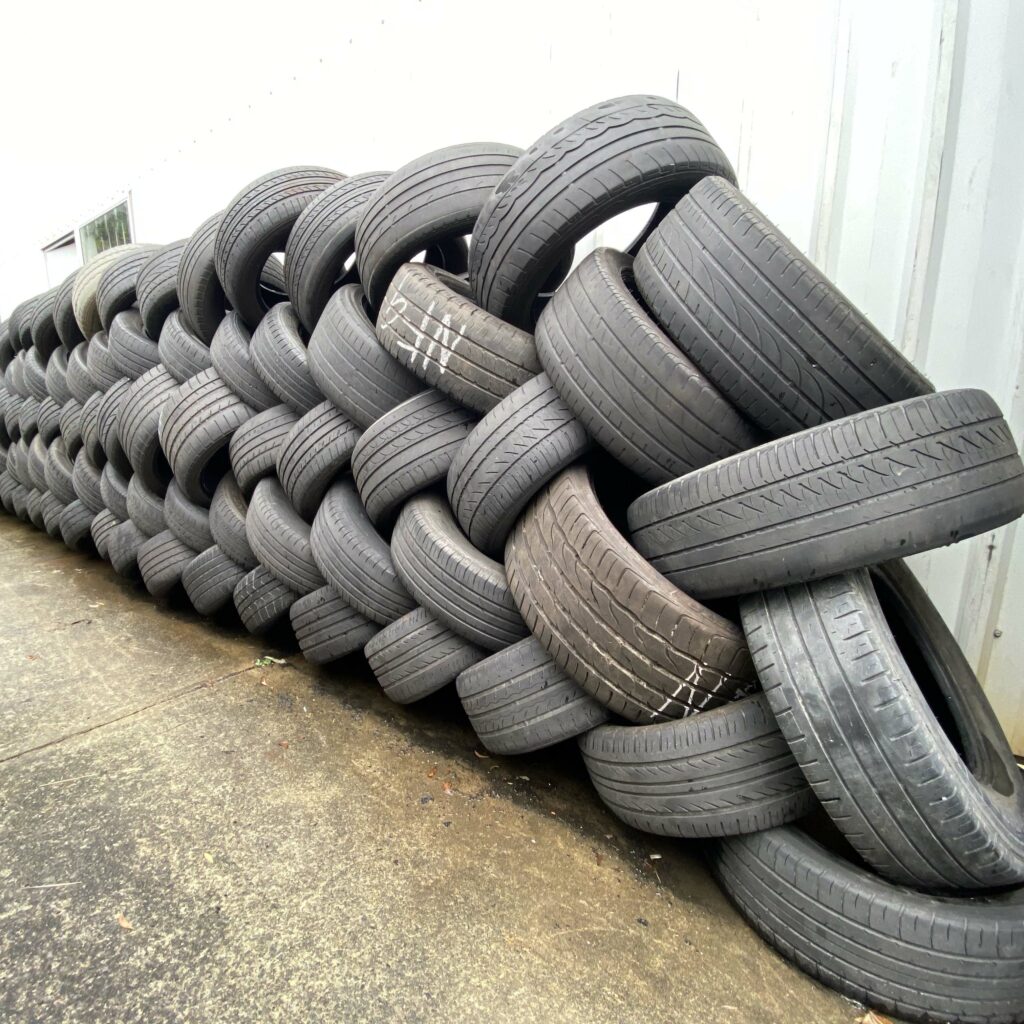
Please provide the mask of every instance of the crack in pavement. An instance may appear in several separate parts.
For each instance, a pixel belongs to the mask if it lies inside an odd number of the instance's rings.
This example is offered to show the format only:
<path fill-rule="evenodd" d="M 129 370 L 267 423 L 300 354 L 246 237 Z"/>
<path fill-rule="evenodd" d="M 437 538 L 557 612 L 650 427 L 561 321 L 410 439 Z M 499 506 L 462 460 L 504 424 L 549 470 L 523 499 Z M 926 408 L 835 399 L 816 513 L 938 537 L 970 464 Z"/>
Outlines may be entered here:
<path fill-rule="evenodd" d="M 136 716 L 198 690 L 209 687 L 226 680 L 254 671 L 256 666 L 250 665 L 211 679 L 204 679 L 180 688 L 160 698 L 145 705 L 131 709 L 106 720 L 87 725 L 33 746 L 8 754 L 0 756 L 0 764 L 46 749 Z"/>

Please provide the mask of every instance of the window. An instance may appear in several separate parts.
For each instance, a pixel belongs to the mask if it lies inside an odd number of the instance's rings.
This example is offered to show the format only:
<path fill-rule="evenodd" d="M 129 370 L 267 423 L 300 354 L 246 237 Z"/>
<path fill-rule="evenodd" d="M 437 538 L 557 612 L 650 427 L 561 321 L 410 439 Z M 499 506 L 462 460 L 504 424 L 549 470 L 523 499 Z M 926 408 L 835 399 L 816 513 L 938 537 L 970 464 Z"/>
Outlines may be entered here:
<path fill-rule="evenodd" d="M 60 283 L 74 270 L 79 266 L 79 262 L 74 234 L 69 233 L 45 247 L 43 251 L 48 283 L 51 287 Z"/>
<path fill-rule="evenodd" d="M 132 242 L 132 235 L 128 204 L 126 200 L 85 224 L 79 230 L 82 263 L 87 263 L 97 254 L 115 246 Z"/>

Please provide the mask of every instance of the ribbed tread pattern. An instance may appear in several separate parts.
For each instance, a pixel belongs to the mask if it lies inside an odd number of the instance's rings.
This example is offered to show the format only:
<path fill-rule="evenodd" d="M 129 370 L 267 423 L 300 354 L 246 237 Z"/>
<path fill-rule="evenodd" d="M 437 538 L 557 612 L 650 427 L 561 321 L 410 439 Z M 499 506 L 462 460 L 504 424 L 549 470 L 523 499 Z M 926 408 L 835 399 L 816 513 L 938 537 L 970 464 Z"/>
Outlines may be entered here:
<path fill-rule="evenodd" d="M 109 532 L 107 542 L 107 559 L 116 573 L 124 578 L 133 578 L 138 575 L 137 556 L 140 548 L 148 538 L 131 520 L 120 523 Z"/>
<path fill-rule="evenodd" d="M 364 652 L 373 673 L 387 696 L 397 703 L 410 703 L 423 698 L 455 680 L 460 673 L 485 657 L 485 652 L 451 630 L 439 619 L 424 608 L 417 608 L 380 630 L 366 645 Z"/>
<path fill-rule="evenodd" d="M 257 568 L 258 560 L 249 543 L 246 532 L 246 522 L 248 503 L 232 474 L 227 472 L 218 485 L 211 502 L 208 518 L 208 525 L 214 541 L 228 556 L 248 570 Z"/>
<path fill-rule="evenodd" d="M 405 585 L 418 602 L 467 640 L 486 650 L 497 650 L 526 636 L 528 631 L 513 599 L 503 565 L 476 550 L 461 532 L 445 500 L 437 494 L 420 494 L 407 502 L 397 520 L 392 538 L 392 551 L 396 568 Z"/>
<path fill-rule="evenodd" d="M 72 306 L 79 329 L 85 338 L 90 338 L 103 328 L 97 307 L 96 295 L 99 284 L 104 272 L 122 257 L 136 251 L 142 247 L 130 244 L 112 247 L 100 253 L 77 271 L 72 288 Z"/>
<path fill-rule="evenodd" d="M 61 407 L 73 397 L 68 387 L 66 378 L 68 365 L 67 356 L 63 349 L 59 347 L 50 357 L 47 363 L 46 374 L 46 382 L 47 394 Z"/>
<path fill-rule="evenodd" d="M 111 360 L 120 373 L 133 381 L 137 379 L 160 361 L 158 342 L 152 340 L 145 334 L 141 317 L 135 309 L 117 313 L 108 329 L 109 355 Z"/>
<path fill-rule="evenodd" d="M 126 504 L 129 517 L 149 538 L 167 529 L 163 498 L 158 494 L 147 487 L 138 474 L 133 474 L 129 480 L 126 495 Z"/>
<path fill-rule="evenodd" d="M 160 445 L 159 434 L 160 417 L 164 406 L 177 392 L 178 382 L 161 362 L 130 385 L 125 397 L 118 423 L 118 432 L 121 445 L 135 473 L 153 491 L 162 492 L 170 477 L 170 467 Z"/>
<path fill-rule="evenodd" d="M 246 520 L 246 533 L 250 546 L 263 566 L 272 572 L 281 582 L 300 595 L 305 594 L 324 586 L 325 581 L 313 557 L 310 542 L 310 527 L 291 506 L 280 484 L 274 476 L 260 481 L 257 485 L 249 505 Z"/>
<path fill-rule="evenodd" d="M 400 267 L 386 294 L 377 323 L 377 337 L 390 354 L 430 386 L 446 393 L 459 403 L 485 414 L 517 387 L 541 371 L 533 336 L 487 313 L 468 298 L 454 290 L 427 266 L 409 263 Z"/>
<path fill-rule="evenodd" d="M 97 310 L 103 329 L 109 331 L 112 322 L 119 313 L 132 307 L 136 300 L 136 284 L 140 270 L 149 258 L 157 251 L 158 247 L 153 245 L 136 245 L 105 268 L 97 284 L 95 299 Z"/>
<path fill-rule="evenodd" d="M 256 414 L 233 433 L 229 445 L 229 454 L 232 470 L 239 486 L 246 495 L 251 492 L 259 480 L 274 472 L 279 452 L 284 441 L 298 420 L 298 416 L 289 406 L 281 404 Z"/>
<path fill-rule="evenodd" d="M 161 362 L 178 383 L 182 383 L 213 366 L 210 349 L 187 326 L 180 311 L 174 311 L 166 319 L 160 334 L 158 345 L 158 354 Z"/>
<path fill-rule="evenodd" d="M 77 498 L 94 514 L 101 512 L 105 507 L 100 490 L 100 470 L 91 459 L 84 449 L 75 458 L 72 475 L 72 481 Z"/>
<path fill-rule="evenodd" d="M 328 585 L 297 599 L 290 607 L 290 621 L 304 658 L 314 664 L 325 664 L 343 657 L 363 647 L 378 632 L 379 626 L 349 605 Z"/>
<path fill-rule="evenodd" d="M 446 478 L 453 458 L 466 439 L 476 420 L 476 416 L 438 390 L 430 389 L 404 402 L 370 425 L 361 436 L 352 453 L 352 472 L 364 506 L 372 521 L 379 524 L 388 520 L 405 500 L 414 494 Z"/>
<path fill-rule="evenodd" d="M 216 544 L 198 554 L 183 570 L 181 581 L 194 608 L 200 615 L 211 615 L 232 601 L 235 588 L 247 571 L 224 554 Z"/>
<path fill-rule="evenodd" d="M 159 337 L 164 321 L 179 305 L 176 285 L 178 266 L 188 240 L 183 239 L 158 248 L 149 256 L 140 269 L 136 283 L 136 296 L 142 322 L 146 335 L 155 342 Z"/>
<path fill-rule="evenodd" d="M 233 596 L 235 606 L 241 620 L 248 632 L 258 635 L 267 631 L 289 614 L 290 608 L 300 596 L 285 585 L 272 573 L 263 566 L 259 566 L 246 574 L 236 587 Z"/>
<path fill-rule="evenodd" d="M 953 1020 L 967 1024 L 1017 1024 L 1024 1001 L 1024 888 L 988 898 L 946 898 L 920 893 L 888 883 L 827 851 L 795 827 L 786 827 L 721 841 L 712 861 L 717 879 L 743 915 L 771 946 L 807 973 L 849 997 L 902 1020 L 926 1023 Z"/>
<path fill-rule="evenodd" d="M 91 511 L 77 499 L 65 505 L 60 517 L 59 527 L 62 538 L 65 544 L 70 550 L 86 551 L 92 544 L 90 529 L 95 514 Z"/>
<path fill-rule="evenodd" d="M 128 519 L 127 497 L 128 479 L 116 469 L 112 463 L 108 463 L 103 469 L 100 476 L 100 493 L 105 506 L 114 513 L 122 521 Z"/>
<path fill-rule="evenodd" d="M 927 395 L 845 418 L 764 445 L 663 485 L 632 503 L 628 515 L 632 543 L 662 573 L 693 596 L 709 598 L 757 591 L 833 574 L 897 556 L 903 557 L 984 532 L 1018 517 L 1024 510 L 1024 468 L 1010 431 L 994 401 L 985 392 L 966 390 Z"/>
<path fill-rule="evenodd" d="M 635 270 L 640 291 L 657 319 L 695 363 L 747 416 L 774 437 L 865 410 L 931 392 L 932 386 L 866 319 L 731 183 L 717 177 L 703 180 L 658 226 L 639 253 Z"/>
<path fill-rule="evenodd" d="M 422 382 L 388 353 L 380 343 L 366 309 L 362 288 L 357 283 L 343 287 L 332 295 L 322 314 L 308 346 L 308 364 L 310 372 L 319 389 L 360 428 L 364 429 L 395 406 L 423 390 Z"/>
<path fill-rule="evenodd" d="M 344 477 L 329 488 L 316 514 L 310 537 L 314 557 L 324 577 L 350 605 L 380 625 L 387 625 L 413 609 L 416 604 L 397 575 L 389 545 L 377 532 L 364 510 L 352 478 Z"/>
<path fill-rule="evenodd" d="M 243 401 L 257 411 L 264 411 L 277 405 L 281 401 L 256 370 L 251 353 L 251 333 L 237 313 L 230 311 L 224 317 L 216 331 L 210 349 L 212 364 L 222 378 Z"/>
<path fill-rule="evenodd" d="M 198 553 L 192 548 L 183 542 L 170 530 L 165 530 L 145 540 L 139 547 L 137 553 L 137 564 L 145 586 L 149 593 L 156 598 L 166 596 L 181 580 L 182 574 Z"/>
<path fill-rule="evenodd" d="M 577 686 L 554 662 L 537 640 L 530 636 L 488 657 L 462 672 L 456 682 L 460 699 L 474 729 L 484 746 L 493 753 L 506 755 L 527 753 L 550 746 L 584 733 L 606 721 L 609 716 L 605 708 Z"/>
<path fill-rule="evenodd" d="M 740 629 L 673 587 L 627 544 L 601 509 L 586 470 L 577 466 L 563 472 L 542 491 L 520 519 L 506 545 L 505 560 L 511 590 L 527 624 L 554 659 L 576 683 L 616 713 L 639 724 L 662 721 L 713 708 L 755 689 L 755 673 Z"/>
<path fill-rule="evenodd" d="M 254 369 L 269 389 L 283 402 L 290 406 L 297 414 L 302 415 L 322 401 L 324 397 L 309 372 L 306 347 L 301 336 L 299 320 L 290 303 L 284 302 L 275 305 L 266 313 L 253 334 L 250 346 L 250 355 Z"/>
<path fill-rule="evenodd" d="M 110 509 L 105 509 L 95 515 L 90 526 L 90 532 L 98 555 L 103 559 L 107 560 L 107 547 L 110 533 L 124 520 L 119 519 Z"/>
<path fill-rule="evenodd" d="M 484 206 L 473 230 L 470 277 L 478 302 L 493 314 L 519 326 L 527 326 L 535 297 L 578 239 L 621 211 L 653 202 L 673 204 L 702 177 L 715 174 L 735 179 L 729 161 L 697 117 L 674 102 L 658 96 L 630 95 L 606 101 L 577 113 L 545 133 L 510 169 Z"/>

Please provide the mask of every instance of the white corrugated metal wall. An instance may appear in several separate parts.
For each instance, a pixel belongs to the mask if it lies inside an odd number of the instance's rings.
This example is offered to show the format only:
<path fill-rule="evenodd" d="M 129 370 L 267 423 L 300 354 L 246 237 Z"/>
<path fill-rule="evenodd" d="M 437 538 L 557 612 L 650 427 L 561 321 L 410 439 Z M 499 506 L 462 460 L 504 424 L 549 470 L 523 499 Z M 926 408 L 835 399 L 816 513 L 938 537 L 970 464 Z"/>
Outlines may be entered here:
<path fill-rule="evenodd" d="M 1009 0 L 804 0 L 560 5 L 529 0 L 512 7 L 455 0 L 384 0 L 375 4 L 211 5 L 184 0 L 174 18 L 159 22 L 135 4 L 66 5 L 59 38 L 50 33 L 52 8 L 6 16 L 21 43 L 0 67 L 2 95 L 17 98 L 0 116 L 7 193 L 0 195 L 0 313 L 47 284 L 41 247 L 130 193 L 137 239 L 160 242 L 184 235 L 247 180 L 275 165 L 316 161 L 351 172 L 395 166 L 423 151 L 453 142 L 489 138 L 525 145 L 561 117 L 598 99 L 629 91 L 675 96 L 702 118 L 727 150 L 748 193 L 941 387 L 984 386 L 1000 401 L 1020 442 L 1024 427 L 1020 390 L 1024 302 L 1024 179 L 1021 175 L 1024 119 L 1024 7 Z M 979 670 L 1017 749 L 1024 752 L 1024 692 L 1015 675 L 1024 655 L 1012 618 L 1024 599 L 1024 558 L 1013 527 L 915 560 L 917 568 Z M 42 75 L 34 43 L 46 46 L 51 59 Z"/>

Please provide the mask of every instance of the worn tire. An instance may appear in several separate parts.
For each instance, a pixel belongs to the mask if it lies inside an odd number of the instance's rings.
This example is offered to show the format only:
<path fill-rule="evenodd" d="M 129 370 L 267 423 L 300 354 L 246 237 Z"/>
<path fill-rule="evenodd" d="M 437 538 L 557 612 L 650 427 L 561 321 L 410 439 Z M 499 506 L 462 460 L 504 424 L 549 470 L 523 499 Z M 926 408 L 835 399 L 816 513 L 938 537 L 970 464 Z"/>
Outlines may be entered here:
<path fill-rule="evenodd" d="M 117 574 L 126 578 L 134 578 L 139 575 L 137 560 L 139 549 L 149 539 L 131 520 L 120 523 L 109 532 L 107 542 L 107 559 Z"/>
<path fill-rule="evenodd" d="M 118 424 L 120 443 L 134 472 L 148 488 L 159 495 L 163 494 L 172 475 L 172 470 L 159 441 L 159 425 L 163 408 L 177 393 L 179 385 L 174 377 L 163 364 L 158 364 L 130 385 L 123 404 Z"/>
<path fill-rule="evenodd" d="M 96 415 L 96 431 L 106 459 L 114 464 L 124 475 L 131 475 L 132 467 L 121 444 L 119 434 L 119 426 L 125 403 L 132 384 L 127 378 L 121 377 L 118 382 L 106 391 L 97 406 Z"/>
<path fill-rule="evenodd" d="M 44 362 L 49 359 L 53 352 L 61 347 L 61 341 L 57 331 L 54 319 L 55 304 L 59 287 L 54 287 L 41 295 L 33 310 L 30 329 L 33 347 L 41 356 Z"/>
<path fill-rule="evenodd" d="M 426 609 L 420 606 L 377 632 L 365 645 L 364 652 L 373 673 L 387 696 L 397 703 L 409 703 L 422 699 L 454 681 L 460 673 L 485 657 L 486 653 L 456 633 Z"/>
<path fill-rule="evenodd" d="M 81 430 L 81 420 L 83 408 L 79 402 L 73 398 L 62 407 L 60 421 L 60 428 L 61 436 L 65 442 L 69 454 L 73 457 L 81 446 L 83 442 Z"/>
<path fill-rule="evenodd" d="M 306 330 L 312 333 L 332 292 L 346 276 L 346 264 L 354 256 L 356 227 L 365 205 L 388 177 L 388 173 L 365 173 L 350 177 L 327 187 L 314 198 L 299 215 L 288 237 L 285 253 L 285 270 L 287 291 L 298 316 Z"/>
<path fill-rule="evenodd" d="M 63 349 L 57 349 L 50 357 L 47 363 L 46 374 L 46 386 L 48 394 L 61 407 L 73 397 L 67 385 L 67 356 Z"/>
<path fill-rule="evenodd" d="M 538 496 L 520 519 L 506 544 L 505 563 L 513 596 L 529 627 L 562 669 L 593 697 L 627 720 L 646 724 L 707 710 L 754 690 L 756 678 L 741 630 L 667 582 L 627 544 L 601 509 L 586 469 L 575 466 L 556 477 Z"/>
<path fill-rule="evenodd" d="M 47 487 L 58 499 L 64 506 L 78 499 L 73 482 L 74 461 L 69 455 L 63 438 L 58 438 L 48 447 L 44 474 Z"/>
<path fill-rule="evenodd" d="M 552 477 L 589 451 L 590 437 L 555 390 L 548 377 L 542 373 L 507 396 L 475 426 L 453 458 L 447 477 L 447 492 L 453 512 L 467 537 L 479 550 L 493 557 L 501 557 L 507 536 L 527 503 Z"/>
<path fill-rule="evenodd" d="M 116 314 L 108 330 L 109 352 L 110 359 L 118 371 L 133 382 L 160 362 L 159 345 L 148 337 L 144 330 L 141 317 L 137 311 L 130 310 Z"/>
<path fill-rule="evenodd" d="M 698 119 L 673 101 L 654 96 L 625 96 L 592 106 L 570 117 L 546 133 L 509 169 L 482 209 L 474 229 L 469 278 L 480 305 L 509 323 L 528 328 L 535 299 L 581 237 L 622 211 L 654 202 L 661 204 L 652 223 L 704 176 L 716 174 L 735 180 L 728 159 Z"/>
<path fill-rule="evenodd" d="M 105 509 L 94 516 L 90 528 L 90 532 L 97 554 L 106 561 L 108 544 L 110 534 L 122 521 L 110 509 Z"/>
<path fill-rule="evenodd" d="M 298 416 L 288 405 L 280 404 L 257 414 L 236 429 L 229 442 L 229 457 L 234 478 L 245 495 L 250 496 L 258 481 L 275 472 L 278 455 L 285 439 L 298 421 Z"/>
<path fill-rule="evenodd" d="M 136 283 L 141 269 L 159 247 L 152 245 L 137 245 L 106 267 L 98 282 L 96 292 L 96 307 L 103 329 L 109 332 L 111 324 L 117 315 L 131 308 L 136 303 Z"/>
<path fill-rule="evenodd" d="M 84 506 L 78 499 L 66 504 L 60 516 L 59 523 L 60 533 L 63 541 L 68 548 L 75 551 L 86 552 L 93 547 L 91 532 L 91 524 L 95 514 Z"/>
<path fill-rule="evenodd" d="M 934 896 L 890 884 L 826 849 L 794 826 L 723 840 L 713 855 L 713 871 L 731 901 L 768 943 L 810 975 L 848 997 L 906 1021 L 934 1024 L 951 1020 L 971 1024 L 1018 1024 L 1024 1000 L 1024 888 L 980 898 Z"/>
<path fill-rule="evenodd" d="M 467 143 L 430 152 L 408 163 L 390 175 L 365 207 L 356 230 L 356 253 L 359 278 L 372 306 L 379 307 L 398 268 L 420 252 L 469 235 L 486 201 L 521 152 L 518 148 L 494 143 Z M 458 273 L 466 269 L 465 264 L 449 264 L 443 268 Z"/>
<path fill-rule="evenodd" d="M 653 483 L 662 483 L 759 443 L 760 437 L 746 420 L 716 390 L 662 332 L 633 295 L 631 259 L 611 249 L 596 249 L 582 262 L 556 292 L 537 323 L 537 348 L 550 380 L 568 406 L 595 440 L 632 472 Z"/>
<path fill-rule="evenodd" d="M 215 333 L 210 350 L 212 365 L 228 386 L 249 406 L 260 413 L 280 404 L 280 400 L 266 384 L 256 370 L 251 353 L 251 333 L 239 316 L 233 312 L 227 312 Z"/>
<path fill-rule="evenodd" d="M 71 295 L 75 319 L 81 332 L 85 338 L 90 338 L 103 328 L 97 305 L 97 290 L 104 272 L 121 258 L 138 250 L 139 246 L 130 244 L 112 247 L 100 253 L 76 272 Z"/>
<path fill-rule="evenodd" d="M 177 482 L 184 494 L 196 503 L 208 506 L 218 481 L 229 466 L 228 445 L 233 432 L 254 415 L 254 411 L 233 392 L 214 370 L 210 369 L 202 372 L 180 386 L 175 403 L 166 405 L 160 414 L 159 439 Z"/>
<path fill-rule="evenodd" d="M 397 405 L 423 390 L 423 384 L 383 347 L 377 338 L 362 288 L 354 283 L 339 289 L 331 296 L 309 341 L 308 357 L 309 371 L 318 388 L 357 426 L 364 429 Z"/>
<path fill-rule="evenodd" d="M 969 890 L 1024 883 L 1024 781 L 989 703 L 960 648 L 918 582 L 902 561 L 757 595 L 742 602 L 742 615 L 755 665 L 779 725 L 822 804 L 866 863 L 895 882 L 923 888 Z"/>
<path fill-rule="evenodd" d="M 68 355 L 79 344 L 85 340 L 85 336 L 82 332 L 75 317 L 73 303 L 73 289 L 79 271 L 75 270 L 64 279 L 57 289 L 53 311 L 54 325 L 64 350 Z"/>
<path fill-rule="evenodd" d="M 60 419 L 62 408 L 56 401 L 49 396 L 40 403 L 36 417 L 38 434 L 47 446 L 60 434 Z"/>
<path fill-rule="evenodd" d="M 43 495 L 41 502 L 44 529 L 51 538 L 56 539 L 61 538 L 60 523 L 60 517 L 63 513 L 65 506 L 51 492 L 47 491 Z M 0 483 L 4 477 L 0 473 Z M 0 494 L 0 503 L 2 503 L 2 494 Z"/>
<path fill-rule="evenodd" d="M 209 512 L 207 508 L 190 500 L 183 492 L 176 480 L 171 480 L 164 498 L 164 517 L 168 528 L 182 541 L 198 553 L 213 545 L 214 541 L 210 527 Z"/>
<path fill-rule="evenodd" d="M 931 392 L 932 386 L 802 254 L 732 184 L 720 178 L 706 178 L 662 222 L 646 242 L 635 264 L 636 282 L 645 302 L 665 329 L 713 383 L 756 424 L 772 436 L 780 436 L 841 417 Z"/>
<path fill-rule="evenodd" d="M 246 533 L 250 546 L 262 565 L 270 571 L 283 583 L 300 596 L 324 587 L 325 581 L 314 559 L 310 543 L 310 527 L 291 506 L 279 482 L 273 477 L 259 481 L 253 493 L 246 516 Z"/>
<path fill-rule="evenodd" d="M 180 384 L 214 366 L 210 348 L 188 328 L 180 311 L 174 311 L 165 320 L 159 337 L 158 354 L 164 367 L 173 377 Z"/>
<path fill-rule="evenodd" d="M 111 359 L 110 352 L 109 337 L 106 331 L 100 331 L 92 337 L 85 353 L 87 367 L 99 390 L 106 391 L 120 380 L 122 375 Z"/>
<path fill-rule="evenodd" d="M 184 543 L 170 530 L 165 530 L 145 540 L 139 547 L 137 553 L 137 565 L 147 591 L 154 597 L 160 598 L 169 594 L 180 581 L 185 568 L 193 561 L 197 554 L 195 550 Z"/>
<path fill-rule="evenodd" d="M 128 478 L 118 471 L 113 464 L 108 462 L 104 467 L 100 475 L 100 494 L 104 504 L 119 520 L 123 521 L 130 518 L 127 504 Z"/>
<path fill-rule="evenodd" d="M 136 292 L 139 310 L 144 330 L 149 339 L 157 342 L 167 317 L 178 308 L 177 279 L 178 266 L 188 240 L 182 239 L 158 248 L 152 252 L 140 268 L 136 283 Z"/>
<path fill-rule="evenodd" d="M 76 495 L 85 507 L 95 515 L 102 511 L 106 507 L 100 489 L 100 469 L 92 460 L 84 449 L 75 457 L 72 475 L 72 481 Z"/>
<path fill-rule="evenodd" d="M 495 653 L 462 672 L 456 681 L 458 694 L 474 730 L 486 748 L 497 755 L 522 754 L 545 748 L 587 732 L 606 721 L 609 717 L 607 709 L 583 691 L 559 669 L 539 642 L 531 636 Z"/>
<path fill-rule="evenodd" d="M 496 318 L 451 287 L 427 266 L 408 263 L 399 268 L 386 294 L 377 323 L 377 337 L 391 355 L 430 386 L 442 391 L 454 400 L 483 414 L 490 410 L 508 394 L 538 373 L 541 368 L 533 336 Z"/>
<path fill-rule="evenodd" d="M 167 530 L 163 497 L 148 488 L 137 473 L 129 479 L 126 495 L 126 504 L 129 517 L 149 538 Z"/>
<path fill-rule="evenodd" d="M 378 625 L 351 607 L 328 585 L 301 597 L 292 604 L 290 610 L 290 621 L 303 655 L 311 664 L 324 664 L 334 661 L 362 648 L 378 632 Z"/>
<path fill-rule="evenodd" d="M 226 473 L 219 483 L 210 505 L 208 523 L 214 542 L 233 560 L 248 570 L 256 568 L 259 562 L 249 543 L 246 533 L 247 501 L 232 474 Z"/>
<path fill-rule="evenodd" d="M 202 615 L 212 615 L 233 600 L 233 594 L 237 585 L 246 574 L 246 570 L 227 556 L 216 544 L 199 553 L 182 571 L 181 582 L 196 612 Z"/>
<path fill-rule="evenodd" d="M 83 406 L 92 394 L 101 389 L 88 370 L 87 357 L 90 342 L 76 346 L 68 358 L 68 366 L 66 376 L 66 383 L 73 397 Z"/>
<path fill-rule="evenodd" d="M 485 650 L 498 650 L 528 635 L 528 630 L 517 608 L 502 564 L 478 552 L 462 534 L 446 502 L 440 495 L 420 494 L 407 502 L 397 520 L 392 538 L 392 552 L 396 569 L 406 587 L 416 600 L 463 637 Z"/>
<path fill-rule="evenodd" d="M 310 539 L 314 558 L 323 576 L 347 603 L 378 624 L 388 625 L 417 606 L 396 573 L 389 545 L 376 531 L 363 507 L 353 481 L 347 476 L 331 486 L 321 503 L 313 523 Z"/>
<path fill-rule="evenodd" d="M 234 604 L 241 620 L 248 632 L 258 635 L 267 631 L 284 618 L 300 595 L 291 590 L 263 566 L 259 566 L 246 574 L 238 584 L 233 595 Z"/>
<path fill-rule="evenodd" d="M 941 546 L 993 529 L 1018 517 L 1024 509 L 1024 469 L 1011 434 L 994 401 L 982 391 L 963 390 L 928 395 L 862 413 L 774 441 L 664 485 L 638 498 L 628 510 L 633 545 L 668 579 L 699 599 L 753 592 L 822 577 Z"/>
<path fill-rule="evenodd" d="M 351 459 L 352 471 L 362 502 L 371 520 L 376 524 L 388 522 L 409 497 L 445 479 L 454 456 L 465 441 L 475 422 L 475 416 L 438 390 L 430 389 L 400 404 L 368 427 L 353 449 Z"/>
<path fill-rule="evenodd" d="M 303 209 L 321 192 L 344 178 L 338 172 L 325 168 L 304 166 L 283 168 L 266 174 L 245 186 L 229 203 L 218 225 L 214 247 L 214 259 L 217 275 L 233 308 L 252 330 L 258 325 L 267 308 L 260 284 L 262 269 L 274 252 L 284 251 L 289 233 Z"/>
<path fill-rule="evenodd" d="M 264 383 L 277 398 L 302 416 L 325 398 L 309 373 L 306 345 L 302 338 L 300 321 L 290 303 L 283 302 L 275 305 L 266 313 L 253 334 L 250 346 L 250 355 L 253 367 Z"/>

